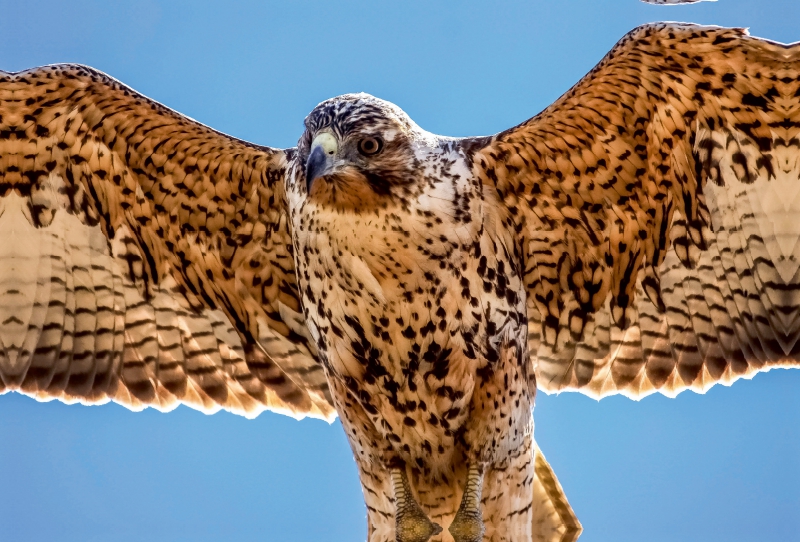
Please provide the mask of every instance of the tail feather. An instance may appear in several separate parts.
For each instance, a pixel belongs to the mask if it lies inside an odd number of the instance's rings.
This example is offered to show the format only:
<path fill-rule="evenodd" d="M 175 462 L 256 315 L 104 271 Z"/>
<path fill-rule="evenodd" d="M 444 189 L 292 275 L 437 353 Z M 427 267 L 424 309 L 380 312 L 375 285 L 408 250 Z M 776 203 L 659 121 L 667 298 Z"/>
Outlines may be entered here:
<path fill-rule="evenodd" d="M 535 461 L 534 468 L 535 476 L 533 488 L 533 519 L 532 542 L 576 542 L 582 531 L 582 527 L 564 494 L 563 489 L 546 458 L 537 445 L 535 445 Z"/>

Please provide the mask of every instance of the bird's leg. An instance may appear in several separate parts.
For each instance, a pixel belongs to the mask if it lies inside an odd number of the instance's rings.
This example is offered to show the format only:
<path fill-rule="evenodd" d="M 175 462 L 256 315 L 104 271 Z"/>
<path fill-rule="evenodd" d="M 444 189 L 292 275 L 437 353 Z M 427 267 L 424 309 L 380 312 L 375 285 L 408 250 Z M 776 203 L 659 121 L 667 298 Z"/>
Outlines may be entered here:
<path fill-rule="evenodd" d="M 470 464 L 468 471 L 465 487 L 460 506 L 453 521 L 448 528 L 455 542 L 482 542 L 485 529 L 482 517 L 481 500 L 484 471 L 483 467 L 475 464 Z"/>
<path fill-rule="evenodd" d="M 390 470 L 395 500 L 396 542 L 426 542 L 432 536 L 441 532 L 442 528 L 437 524 L 432 522 L 423 511 L 415 500 L 411 492 L 405 468 L 394 468 Z"/>

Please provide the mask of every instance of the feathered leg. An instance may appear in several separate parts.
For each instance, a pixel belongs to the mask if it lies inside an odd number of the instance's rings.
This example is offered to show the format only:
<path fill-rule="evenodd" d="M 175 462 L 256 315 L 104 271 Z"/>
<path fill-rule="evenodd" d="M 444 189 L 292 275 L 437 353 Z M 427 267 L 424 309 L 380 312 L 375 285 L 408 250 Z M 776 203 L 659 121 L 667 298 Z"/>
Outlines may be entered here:
<path fill-rule="evenodd" d="M 453 521 L 449 527 L 449 531 L 453 537 L 455 542 L 482 542 L 485 529 L 482 517 L 481 497 L 483 482 L 484 467 L 472 463 L 469 467 L 465 487 L 460 506 Z"/>
<path fill-rule="evenodd" d="M 432 522 L 418 505 L 411 492 L 406 473 L 404 468 L 392 468 L 390 472 L 394 492 L 395 504 L 396 542 L 426 542 L 432 536 L 441 532 L 442 528 L 437 524 Z"/>

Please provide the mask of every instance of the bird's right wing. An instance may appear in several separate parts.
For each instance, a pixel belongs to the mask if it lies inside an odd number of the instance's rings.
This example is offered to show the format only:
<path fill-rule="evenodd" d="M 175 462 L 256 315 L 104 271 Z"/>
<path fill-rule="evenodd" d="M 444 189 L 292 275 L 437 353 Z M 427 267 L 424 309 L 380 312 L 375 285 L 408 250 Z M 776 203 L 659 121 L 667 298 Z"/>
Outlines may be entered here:
<path fill-rule="evenodd" d="M 267 408 L 298 417 L 309 416 L 331 419 L 335 414 L 322 370 L 304 324 L 297 289 L 283 194 L 284 173 L 293 153 L 250 144 L 214 131 L 143 96 L 102 73 L 80 65 L 56 65 L 15 73 L 0 72 L 0 392 L 18 391 L 43 400 L 95 403 L 111 400 L 137 410 L 149 405 L 166 411 L 181 403 L 206 411 L 224 409 L 252 417 Z"/>

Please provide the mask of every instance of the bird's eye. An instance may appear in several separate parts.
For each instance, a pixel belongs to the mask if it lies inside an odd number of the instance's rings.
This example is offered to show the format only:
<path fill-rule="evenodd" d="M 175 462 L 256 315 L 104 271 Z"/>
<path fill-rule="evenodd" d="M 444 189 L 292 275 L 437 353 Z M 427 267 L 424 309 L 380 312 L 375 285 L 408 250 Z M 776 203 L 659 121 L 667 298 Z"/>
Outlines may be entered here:
<path fill-rule="evenodd" d="M 378 153 L 382 150 L 383 146 L 383 141 L 381 138 L 374 136 L 369 136 L 371 137 L 366 137 L 360 140 L 358 144 L 358 149 L 361 154 L 367 156 L 374 155 Z"/>

